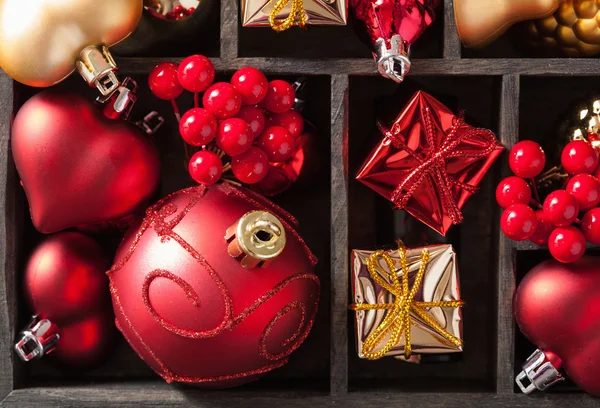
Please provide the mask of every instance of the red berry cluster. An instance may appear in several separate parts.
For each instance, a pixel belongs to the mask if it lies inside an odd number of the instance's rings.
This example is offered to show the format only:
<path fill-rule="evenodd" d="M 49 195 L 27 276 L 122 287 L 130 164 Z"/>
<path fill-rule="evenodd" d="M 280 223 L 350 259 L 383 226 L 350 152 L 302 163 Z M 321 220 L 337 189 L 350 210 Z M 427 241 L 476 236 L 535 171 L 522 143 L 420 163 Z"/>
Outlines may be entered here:
<path fill-rule="evenodd" d="M 499 205 L 505 209 L 501 218 L 501 229 L 507 237 L 519 241 L 528 239 L 535 244 L 542 245 L 547 244 L 550 252 L 554 258 L 563 263 L 571 263 L 582 257 L 586 249 L 586 240 L 600 246 L 600 183 L 598 179 L 600 172 L 598 152 L 591 144 L 583 140 L 569 142 L 562 151 L 561 160 L 562 168 L 569 174 L 562 189 L 551 192 L 542 203 L 538 195 L 535 177 L 539 176 L 543 170 L 546 162 L 545 154 L 540 145 L 532 141 L 523 141 L 516 144 L 510 152 L 509 165 L 515 176 L 507 177 L 499 183 L 496 192 L 496 198 Z M 583 218 L 578 219 L 580 212 L 584 212 Z M 533 189 L 536 198 L 531 198 Z"/>
<path fill-rule="evenodd" d="M 281 80 L 269 81 L 260 70 L 250 67 L 237 70 L 229 83 L 221 82 L 214 83 L 215 71 L 212 62 L 204 56 L 195 55 L 187 58 L 178 66 L 171 63 L 160 63 L 149 74 L 149 87 L 158 98 L 172 101 L 181 95 L 184 89 L 196 94 L 204 91 L 201 108 L 197 97 L 196 107 L 186 112 L 181 118 L 179 125 L 180 135 L 186 143 L 203 148 L 193 155 L 189 163 L 189 173 L 196 182 L 207 185 L 217 182 L 225 171 L 231 170 L 241 183 L 256 184 L 264 179 L 272 165 L 290 160 L 296 151 L 296 139 L 303 133 L 304 119 L 299 112 L 292 110 L 295 100 L 295 90 L 288 82 Z M 230 156 L 230 164 L 222 165 L 224 155 Z"/>

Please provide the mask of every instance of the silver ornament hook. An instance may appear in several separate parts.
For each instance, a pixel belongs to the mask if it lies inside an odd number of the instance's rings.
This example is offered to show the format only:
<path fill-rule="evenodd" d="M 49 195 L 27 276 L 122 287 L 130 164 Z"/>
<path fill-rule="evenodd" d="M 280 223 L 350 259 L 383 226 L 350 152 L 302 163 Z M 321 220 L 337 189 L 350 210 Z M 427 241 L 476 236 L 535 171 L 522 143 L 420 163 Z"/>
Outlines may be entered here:
<path fill-rule="evenodd" d="M 396 34 L 389 40 L 389 47 L 385 39 L 381 38 L 377 39 L 375 44 L 376 50 L 376 60 L 379 73 L 384 77 L 399 83 L 403 82 L 404 78 L 409 72 L 411 68 L 411 62 L 408 56 L 409 50 L 400 34 Z M 397 65 L 400 66 L 400 70 L 395 69 Z"/>

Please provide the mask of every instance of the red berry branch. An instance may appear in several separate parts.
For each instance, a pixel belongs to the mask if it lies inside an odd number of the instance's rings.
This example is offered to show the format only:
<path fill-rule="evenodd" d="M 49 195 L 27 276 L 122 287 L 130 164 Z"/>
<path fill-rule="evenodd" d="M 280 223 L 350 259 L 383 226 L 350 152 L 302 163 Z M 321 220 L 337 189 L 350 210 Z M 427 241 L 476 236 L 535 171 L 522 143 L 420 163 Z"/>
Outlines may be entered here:
<path fill-rule="evenodd" d="M 584 255 L 586 248 L 586 240 L 600 246 L 600 183 L 597 178 L 600 172 L 598 151 L 585 140 L 576 140 L 568 143 L 562 151 L 561 164 L 565 174 L 555 167 L 542 174 L 546 161 L 545 153 L 537 143 L 527 140 L 517 143 L 511 150 L 509 156 L 509 165 L 515 176 L 507 177 L 498 184 L 496 191 L 496 198 L 499 205 L 505 209 L 501 217 L 501 229 L 506 236 L 515 241 L 529 240 L 537 245 L 547 245 L 552 256 L 559 261 L 565 263 L 575 262 Z M 539 183 L 544 183 L 551 178 L 564 179 L 563 188 L 551 192 L 542 202 L 537 187 Z M 585 212 L 582 218 L 578 218 L 581 212 Z"/>

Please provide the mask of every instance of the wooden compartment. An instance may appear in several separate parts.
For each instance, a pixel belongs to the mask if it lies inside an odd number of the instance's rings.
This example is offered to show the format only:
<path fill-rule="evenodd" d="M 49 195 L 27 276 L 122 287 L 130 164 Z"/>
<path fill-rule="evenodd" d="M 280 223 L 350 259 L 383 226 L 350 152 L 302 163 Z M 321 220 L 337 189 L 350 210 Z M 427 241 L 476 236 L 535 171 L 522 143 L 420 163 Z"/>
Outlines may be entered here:
<path fill-rule="evenodd" d="M 244 28 L 240 27 L 238 0 L 222 0 L 214 21 L 220 21 L 220 42 L 209 53 L 223 79 L 238 68 L 250 65 L 264 70 L 271 77 L 291 79 L 308 74 L 312 92 L 305 115 L 319 128 L 318 141 L 322 154 L 313 186 L 294 189 L 275 200 L 299 218 L 303 235 L 321 260 L 317 270 L 322 283 L 322 302 L 315 326 L 305 345 L 293 354 L 289 364 L 255 383 L 231 390 L 209 391 L 165 383 L 141 362 L 123 341 L 107 364 L 88 374 L 65 376 L 43 361 L 26 365 L 19 361 L 11 348 L 17 332 L 28 319 L 21 297 L 20 277 L 28 253 L 40 236 L 31 227 L 24 195 L 10 154 L 10 122 L 20 105 L 36 91 L 15 83 L 3 73 L 0 77 L 1 180 L 0 261 L 2 276 L 0 280 L 0 405 L 8 407 L 185 407 L 325 407 L 404 406 L 451 407 L 596 407 L 600 402 L 566 384 L 549 393 L 526 396 L 515 391 L 514 376 L 532 346 L 517 331 L 512 312 L 512 298 L 517 282 L 530 267 L 548 254 L 544 250 L 531 245 L 512 242 L 503 236 L 497 224 L 500 212 L 494 200 L 495 184 L 509 172 L 504 155 L 487 175 L 479 191 L 465 207 L 465 222 L 443 238 L 391 208 L 389 203 L 353 179 L 358 168 L 379 138 L 374 120 L 381 115 L 391 119 L 418 88 L 427 91 L 454 110 L 465 109 L 469 123 L 493 129 L 508 149 L 520 138 L 551 138 L 552 119 L 567 106 L 568 101 L 600 86 L 598 59 L 522 59 L 494 48 L 476 55 L 462 50 L 453 19 L 452 0 L 444 0 L 444 12 L 414 50 L 412 74 L 402 86 L 378 77 L 369 49 L 354 34 L 351 27 L 310 27 L 307 33 L 297 29 L 279 35 L 266 28 Z M 464 312 L 465 352 L 444 363 L 414 366 L 391 360 L 371 362 L 358 359 L 355 350 L 353 312 L 349 312 L 349 252 L 354 248 L 366 248 L 392 244 L 401 235 L 408 245 L 426 240 L 451 242 L 457 248 L 463 296 L 468 303 Z M 145 89 L 146 74 L 157 62 L 177 61 L 201 48 L 186 50 L 174 48 L 170 54 L 147 58 L 117 58 L 122 73 L 132 76 L 141 84 L 135 118 L 154 108 L 168 119 L 164 129 L 155 136 L 164 162 L 161 195 L 191 184 L 182 163 L 182 147 L 168 103 L 158 101 Z M 61 86 L 91 92 L 75 76 Z M 192 102 L 181 100 L 182 109 Z"/>

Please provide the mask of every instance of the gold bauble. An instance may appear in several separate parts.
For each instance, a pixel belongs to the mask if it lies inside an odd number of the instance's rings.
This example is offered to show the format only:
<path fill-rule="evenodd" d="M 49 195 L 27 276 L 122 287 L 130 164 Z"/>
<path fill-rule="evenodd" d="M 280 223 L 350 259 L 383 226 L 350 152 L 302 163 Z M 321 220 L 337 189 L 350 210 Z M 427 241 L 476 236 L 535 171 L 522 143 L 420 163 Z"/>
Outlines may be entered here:
<path fill-rule="evenodd" d="M 113 45 L 124 39 L 134 31 L 141 17 L 143 6 L 143 0 L 0 0 L 0 67 L 12 78 L 27 85 L 39 87 L 50 86 L 63 80 L 73 72 L 80 53 L 87 46 Z"/>

